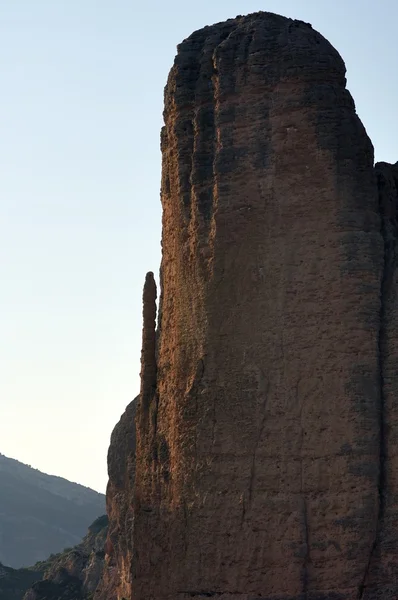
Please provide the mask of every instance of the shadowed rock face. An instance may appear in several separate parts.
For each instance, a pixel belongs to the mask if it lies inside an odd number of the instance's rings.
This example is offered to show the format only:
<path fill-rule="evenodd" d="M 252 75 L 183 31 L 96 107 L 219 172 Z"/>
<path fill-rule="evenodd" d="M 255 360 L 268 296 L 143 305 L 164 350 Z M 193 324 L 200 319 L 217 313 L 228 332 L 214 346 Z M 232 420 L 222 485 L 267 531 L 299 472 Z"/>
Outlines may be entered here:
<path fill-rule="evenodd" d="M 53 555 L 46 561 L 36 564 L 34 570 L 40 572 L 41 576 L 36 578 L 36 582 L 23 594 L 12 596 L 0 596 L 2 600 L 30 600 L 92 600 L 93 594 L 102 578 L 104 567 L 104 546 L 107 533 L 108 519 L 105 515 L 100 517 L 90 526 L 87 534 L 80 544 L 57 555 Z M 19 576 L 27 571 L 21 569 L 13 572 Z M 15 592 L 20 591 L 16 588 Z"/>
<path fill-rule="evenodd" d="M 107 512 L 109 519 L 108 533 L 105 548 L 105 563 L 101 580 L 94 596 L 95 600 L 119 600 L 123 598 L 130 598 L 131 594 L 132 529 L 133 517 L 132 501 L 135 475 L 135 417 L 138 398 L 135 398 L 127 407 L 119 422 L 114 428 L 108 453 L 108 468 L 109 480 L 107 490 Z"/>
<path fill-rule="evenodd" d="M 379 350 L 381 387 L 380 420 L 380 475 L 379 482 L 380 500 L 377 531 L 365 583 L 363 597 L 367 600 L 378 598 L 391 600 L 398 597 L 398 437 L 398 375 L 397 371 L 398 357 L 398 241 L 398 164 L 377 163 L 375 169 L 378 183 L 380 210 L 384 243 L 384 266 L 381 291 L 381 300 Z"/>
<path fill-rule="evenodd" d="M 141 403 L 138 409 L 132 576 L 132 600 L 171 600 L 210 597 L 226 600 L 323 598 L 340 600 L 377 597 L 383 579 L 387 597 L 395 598 L 393 576 L 397 554 L 394 434 L 385 425 L 385 414 L 395 420 L 394 287 L 394 258 L 386 260 L 385 252 L 393 252 L 395 241 L 385 243 L 386 232 L 395 233 L 395 224 L 387 215 L 395 201 L 396 176 L 388 165 L 373 169 L 373 147 L 358 117 L 346 84 L 344 63 L 332 46 L 308 24 L 267 13 L 258 13 L 202 29 L 181 43 L 166 87 L 162 152 L 163 249 L 159 327 L 155 338 L 155 289 L 151 275 L 145 285 Z M 381 212 L 376 179 L 386 182 L 380 192 Z M 384 491 L 385 481 L 391 481 L 391 494 Z M 391 468 L 384 465 L 386 457 L 391 455 Z"/>
<path fill-rule="evenodd" d="M 3 600 L 22 600 L 27 590 L 37 581 L 43 577 L 43 571 L 38 568 L 36 570 L 34 567 L 29 569 L 14 569 L 5 566 L 0 563 L 0 598 Z"/>

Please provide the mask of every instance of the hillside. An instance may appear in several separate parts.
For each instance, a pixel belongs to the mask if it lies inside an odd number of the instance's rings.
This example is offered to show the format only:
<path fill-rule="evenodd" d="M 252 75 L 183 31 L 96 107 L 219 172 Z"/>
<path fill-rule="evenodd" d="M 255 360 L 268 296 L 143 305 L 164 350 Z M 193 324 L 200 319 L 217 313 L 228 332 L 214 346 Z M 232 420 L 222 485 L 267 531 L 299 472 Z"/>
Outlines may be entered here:
<path fill-rule="evenodd" d="M 27 589 L 42 578 L 44 573 L 41 569 L 36 570 L 35 568 L 29 569 L 18 569 L 16 570 L 8 567 L 4 567 L 0 562 L 0 596 L 1 600 L 22 600 L 23 597 Z"/>
<path fill-rule="evenodd" d="M 106 516 L 102 515 L 91 524 L 86 535 L 78 545 L 52 556 L 30 568 L 14 569 L 0 565 L 0 600 L 88 600 L 93 594 L 103 575 L 104 561 L 104 548 L 107 532 L 108 520 Z"/>
<path fill-rule="evenodd" d="M 103 576 L 105 552 L 104 550 L 108 526 L 108 520 L 105 514 L 91 524 L 86 535 L 81 543 L 73 548 L 59 554 L 46 562 L 35 565 L 34 570 L 44 571 L 44 578 L 36 582 L 26 593 L 23 600 L 88 600 L 92 598 Z M 12 598 L 4 598 L 4 600 L 12 600 Z"/>
<path fill-rule="evenodd" d="M 105 497 L 97 492 L 59 477 L 50 476 L 28 466 L 0 454 L 0 563 L 15 568 L 32 565 L 38 561 L 46 559 L 49 555 L 78 544 L 86 532 L 88 525 L 105 512 Z"/>

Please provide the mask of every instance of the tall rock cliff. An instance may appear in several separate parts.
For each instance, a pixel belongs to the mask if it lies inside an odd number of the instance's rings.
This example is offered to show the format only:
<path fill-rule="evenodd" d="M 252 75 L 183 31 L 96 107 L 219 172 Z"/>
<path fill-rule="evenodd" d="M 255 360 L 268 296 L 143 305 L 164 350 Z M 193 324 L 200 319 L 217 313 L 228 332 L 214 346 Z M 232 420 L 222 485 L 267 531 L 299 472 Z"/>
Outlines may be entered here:
<path fill-rule="evenodd" d="M 368 572 L 364 584 L 363 597 L 367 600 L 378 598 L 389 600 L 398 597 L 398 406 L 397 402 L 398 392 L 398 268 L 398 164 L 377 163 L 375 169 L 378 184 L 381 227 L 384 243 L 384 267 L 382 277 L 379 343 L 380 385 L 380 459 L 379 490 L 380 499 L 377 530 L 371 555 Z"/>
<path fill-rule="evenodd" d="M 166 86 L 162 154 L 163 251 L 158 329 L 155 333 L 156 289 L 151 274 L 145 284 L 141 398 L 137 414 L 137 437 L 132 574 L 132 600 L 183 600 L 216 597 L 220 600 L 248 600 L 252 598 L 376 598 L 382 586 L 385 598 L 395 598 L 398 591 L 395 479 L 395 399 L 396 376 L 394 272 L 395 197 L 391 200 L 395 172 L 388 166 L 373 167 L 373 150 L 346 86 L 344 62 L 334 48 L 308 24 L 268 13 L 256 13 L 197 31 L 181 44 Z M 378 193 L 377 178 L 385 187 Z"/>

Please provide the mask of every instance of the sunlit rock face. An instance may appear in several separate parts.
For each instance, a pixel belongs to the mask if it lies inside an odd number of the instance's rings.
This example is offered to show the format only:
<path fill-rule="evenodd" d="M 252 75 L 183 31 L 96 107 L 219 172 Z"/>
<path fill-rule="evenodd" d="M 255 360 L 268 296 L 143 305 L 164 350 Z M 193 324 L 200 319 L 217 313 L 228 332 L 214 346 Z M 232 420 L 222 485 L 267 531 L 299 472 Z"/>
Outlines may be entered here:
<path fill-rule="evenodd" d="M 395 598 L 398 592 L 395 481 L 395 319 L 395 193 L 389 166 L 373 168 L 373 150 L 346 86 L 344 62 L 334 48 L 308 24 L 268 13 L 257 13 L 199 30 L 181 43 L 166 86 L 162 154 L 163 250 L 158 328 L 155 332 L 156 288 L 152 274 L 148 274 L 144 291 L 144 321 L 141 395 L 136 417 L 137 439 L 132 538 L 131 587 L 133 600 L 183 600 L 213 597 L 224 600 L 323 598 L 340 600 L 378 597 Z M 384 176 L 390 191 L 379 193 L 378 184 Z M 391 214 L 379 206 L 387 192 Z"/>

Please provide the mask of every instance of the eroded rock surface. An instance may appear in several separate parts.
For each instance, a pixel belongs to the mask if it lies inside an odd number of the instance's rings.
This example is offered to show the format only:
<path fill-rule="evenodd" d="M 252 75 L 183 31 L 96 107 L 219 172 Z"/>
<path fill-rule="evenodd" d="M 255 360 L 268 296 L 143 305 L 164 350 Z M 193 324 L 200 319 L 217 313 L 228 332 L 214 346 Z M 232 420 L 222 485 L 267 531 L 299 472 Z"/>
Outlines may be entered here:
<path fill-rule="evenodd" d="M 105 515 L 100 517 L 90 526 L 87 534 L 80 544 L 57 555 L 53 555 L 46 561 L 36 564 L 35 568 L 44 572 L 44 577 L 35 583 L 25 594 L 24 600 L 92 600 L 93 594 L 102 579 L 104 568 L 104 548 L 108 525 L 108 519 Z"/>
<path fill-rule="evenodd" d="M 144 307 L 144 341 L 141 400 L 138 412 L 132 572 L 132 600 L 152 600 L 285 598 L 350 599 L 377 597 L 377 582 L 394 569 L 396 536 L 388 540 L 387 528 L 380 523 L 394 523 L 395 499 L 385 500 L 380 487 L 395 474 L 382 466 L 386 454 L 383 416 L 388 407 L 393 415 L 394 362 L 384 363 L 382 348 L 388 344 L 387 321 L 396 318 L 381 300 L 385 281 L 385 247 L 371 143 L 355 111 L 354 103 L 346 87 L 344 62 L 331 45 L 308 24 L 267 13 L 258 13 L 199 30 L 181 44 L 166 87 L 162 153 L 163 250 L 159 326 L 154 348 L 153 303 Z M 384 544 L 391 556 L 380 574 L 376 567 Z M 393 432 L 388 447 L 394 452 Z M 386 381 L 392 391 L 382 390 Z"/>
<path fill-rule="evenodd" d="M 366 600 L 377 598 L 392 600 L 398 597 L 398 405 L 397 401 L 398 393 L 398 266 L 398 164 L 377 163 L 375 169 L 377 178 L 381 219 L 381 227 L 384 243 L 384 266 L 382 279 L 379 346 L 380 376 L 381 382 L 380 423 L 380 441 L 379 506 L 378 525 L 367 573 L 364 581 L 363 596 Z"/>
<path fill-rule="evenodd" d="M 103 575 L 96 591 L 95 600 L 112 600 L 129 599 L 131 595 L 132 532 L 133 522 L 133 509 L 132 505 L 135 473 L 135 416 L 138 397 L 127 406 L 127 407 L 119 422 L 113 430 L 108 455 L 108 468 L 109 480 L 107 490 L 107 512 L 109 520 L 108 534 L 105 546 L 105 562 Z"/>

